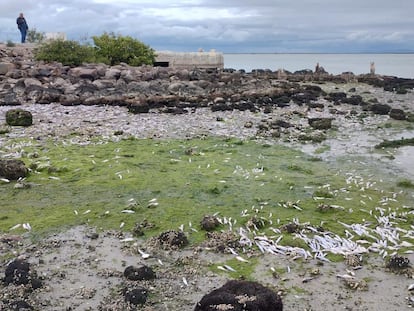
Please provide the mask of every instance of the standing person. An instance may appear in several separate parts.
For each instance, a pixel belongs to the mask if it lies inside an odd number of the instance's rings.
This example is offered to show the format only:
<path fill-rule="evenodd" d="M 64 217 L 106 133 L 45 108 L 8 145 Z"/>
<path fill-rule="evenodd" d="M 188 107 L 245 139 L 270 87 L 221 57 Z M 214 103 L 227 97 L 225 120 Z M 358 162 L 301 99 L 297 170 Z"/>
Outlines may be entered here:
<path fill-rule="evenodd" d="M 20 13 L 19 16 L 16 21 L 17 24 L 21 34 L 21 43 L 25 43 L 26 39 L 26 38 L 28 27 L 27 23 L 23 15 L 23 13 Z"/>

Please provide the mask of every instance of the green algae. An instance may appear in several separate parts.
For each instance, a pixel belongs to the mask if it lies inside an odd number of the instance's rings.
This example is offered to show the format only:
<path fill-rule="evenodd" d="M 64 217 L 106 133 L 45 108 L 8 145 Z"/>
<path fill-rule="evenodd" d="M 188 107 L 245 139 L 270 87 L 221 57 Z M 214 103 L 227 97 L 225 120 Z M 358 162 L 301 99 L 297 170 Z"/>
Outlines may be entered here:
<path fill-rule="evenodd" d="M 145 236 L 150 237 L 167 230 L 182 228 L 189 233 L 190 243 L 199 243 L 206 238 L 199 224 L 205 214 L 216 214 L 220 217 L 232 218 L 238 227 L 246 225 L 252 216 L 267 220 L 260 232 L 271 235 L 273 228 L 277 228 L 296 220 L 340 234 L 344 234 L 344 226 L 339 222 L 356 223 L 375 221 L 373 210 L 384 197 L 391 196 L 399 190 L 394 181 L 389 183 L 362 171 L 353 172 L 332 167 L 323 161 L 315 161 L 312 157 L 287 147 L 233 139 L 206 138 L 187 140 L 146 140 L 126 139 L 118 141 L 97 141 L 83 145 L 66 143 L 15 142 L 3 147 L 10 151 L 11 146 L 22 155 L 22 160 L 33 170 L 25 181 L 30 187 L 16 190 L 13 183 L 0 184 L 1 207 L 0 232 L 7 232 L 16 224 L 30 223 L 33 232 L 39 234 L 85 223 L 100 229 L 119 229 L 131 231 L 137 223 L 145 221 L 153 225 L 145 230 Z M 401 199 L 387 202 L 387 208 L 401 212 L 407 192 L 400 195 Z M 302 243 L 287 232 L 281 244 L 304 247 Z M 322 204 L 338 207 L 326 210 L 319 209 Z M 407 227 L 411 220 L 400 225 Z M 18 227 L 17 232 L 24 230 Z"/>
<path fill-rule="evenodd" d="M 375 146 L 376 149 L 389 148 L 397 148 L 405 146 L 414 146 L 414 138 L 401 138 L 403 139 L 393 140 L 385 140 L 382 142 L 376 145 Z"/>

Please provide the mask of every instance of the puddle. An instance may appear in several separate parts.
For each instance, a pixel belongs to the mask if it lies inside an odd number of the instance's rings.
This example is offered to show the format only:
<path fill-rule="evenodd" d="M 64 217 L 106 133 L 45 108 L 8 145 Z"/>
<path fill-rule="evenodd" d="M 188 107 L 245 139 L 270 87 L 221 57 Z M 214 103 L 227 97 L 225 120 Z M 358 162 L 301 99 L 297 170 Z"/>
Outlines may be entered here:
<path fill-rule="evenodd" d="M 375 149 L 375 146 L 385 140 L 398 140 L 404 138 L 410 138 L 414 137 L 414 130 L 391 128 L 378 128 L 376 124 L 380 124 L 383 118 L 381 116 L 368 119 L 364 124 L 357 122 L 352 123 L 348 122 L 346 126 L 339 119 L 336 137 L 330 138 L 319 144 L 306 144 L 298 146 L 304 152 L 319 157 L 328 162 L 335 162 L 348 156 L 362 157 L 366 163 L 371 163 L 374 168 L 377 163 L 381 163 L 381 167 L 388 172 L 392 172 L 414 179 L 414 146 L 407 146 L 393 149 L 393 148 L 382 150 Z"/>
<path fill-rule="evenodd" d="M 414 146 L 406 146 L 398 149 L 394 156 L 395 157 L 394 162 L 396 165 L 404 171 L 411 176 L 414 176 Z"/>

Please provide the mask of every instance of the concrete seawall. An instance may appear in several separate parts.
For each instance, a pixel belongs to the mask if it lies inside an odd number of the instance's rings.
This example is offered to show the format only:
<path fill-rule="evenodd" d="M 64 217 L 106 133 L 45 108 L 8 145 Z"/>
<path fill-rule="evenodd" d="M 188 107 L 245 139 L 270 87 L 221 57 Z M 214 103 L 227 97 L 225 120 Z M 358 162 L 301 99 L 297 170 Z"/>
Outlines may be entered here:
<path fill-rule="evenodd" d="M 209 52 L 182 52 L 160 51 L 156 52 L 157 56 L 155 65 L 158 66 L 178 68 L 211 68 L 224 69 L 224 60 L 223 53 L 212 50 Z"/>

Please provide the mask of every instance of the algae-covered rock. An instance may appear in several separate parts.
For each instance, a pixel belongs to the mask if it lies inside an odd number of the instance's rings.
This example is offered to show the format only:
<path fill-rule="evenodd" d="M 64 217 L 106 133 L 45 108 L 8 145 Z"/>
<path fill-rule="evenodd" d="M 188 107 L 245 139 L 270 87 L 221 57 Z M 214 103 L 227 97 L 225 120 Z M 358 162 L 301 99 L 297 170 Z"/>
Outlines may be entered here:
<path fill-rule="evenodd" d="M 308 120 L 309 124 L 312 128 L 322 130 L 326 129 L 330 129 L 332 126 L 332 118 L 309 118 Z"/>
<path fill-rule="evenodd" d="M 0 159 L 0 177 L 2 177 L 11 180 L 17 180 L 20 178 L 26 177 L 28 173 L 28 169 L 26 167 L 24 162 L 23 161 L 14 159 L 10 160 L 6 160 Z"/>
<path fill-rule="evenodd" d="M 13 109 L 6 112 L 6 123 L 11 126 L 31 126 L 33 123 L 33 118 L 31 112 L 21 109 Z"/>

